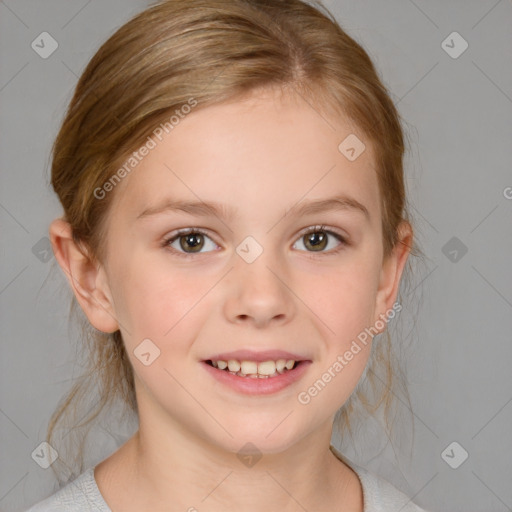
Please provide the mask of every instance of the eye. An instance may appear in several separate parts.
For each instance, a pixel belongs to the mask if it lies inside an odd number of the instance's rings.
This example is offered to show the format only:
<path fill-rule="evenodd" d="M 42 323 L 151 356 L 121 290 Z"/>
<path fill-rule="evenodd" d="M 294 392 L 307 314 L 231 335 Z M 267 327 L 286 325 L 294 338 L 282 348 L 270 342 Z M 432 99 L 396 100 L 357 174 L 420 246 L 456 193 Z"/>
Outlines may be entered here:
<path fill-rule="evenodd" d="M 207 233 L 198 228 L 188 228 L 179 231 L 168 237 L 162 242 L 162 247 L 171 248 L 177 255 L 185 257 L 192 257 L 196 254 L 218 250 L 217 244 L 209 237 Z M 334 254 L 343 249 L 343 247 L 349 245 L 344 236 L 332 230 L 328 230 L 323 226 L 314 226 L 309 228 L 303 232 L 293 247 L 302 243 L 307 252 L 313 252 Z"/>
<path fill-rule="evenodd" d="M 195 254 L 208 251 L 202 251 L 203 247 L 207 249 L 209 245 L 210 250 L 216 250 L 217 246 L 205 232 L 197 228 L 191 228 L 187 229 L 181 230 L 175 234 L 165 239 L 162 244 L 165 247 L 170 247 L 181 256 L 191 256 Z"/>
<path fill-rule="evenodd" d="M 309 228 L 303 233 L 294 246 L 300 242 L 306 248 L 307 252 L 323 252 L 336 253 L 348 244 L 345 238 L 340 234 L 334 231 L 325 229 L 325 226 L 314 226 Z M 330 243 L 330 239 L 334 238 L 338 242 Z M 328 247 L 330 247 L 329 251 L 324 250 Z"/>

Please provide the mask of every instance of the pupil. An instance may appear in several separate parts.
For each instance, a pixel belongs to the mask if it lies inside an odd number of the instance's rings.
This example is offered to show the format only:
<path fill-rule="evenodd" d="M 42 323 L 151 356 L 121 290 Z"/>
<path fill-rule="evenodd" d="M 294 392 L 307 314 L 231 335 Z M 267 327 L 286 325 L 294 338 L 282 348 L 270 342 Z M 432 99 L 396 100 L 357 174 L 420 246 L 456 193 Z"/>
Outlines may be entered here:
<path fill-rule="evenodd" d="M 185 240 L 186 247 L 183 243 L 181 243 L 182 249 L 186 250 L 192 248 L 195 252 L 201 249 L 204 244 L 205 243 L 201 240 L 198 241 L 198 239 L 203 236 L 200 234 L 187 234 L 182 237 L 182 241 L 184 238 Z"/>
<path fill-rule="evenodd" d="M 323 249 L 325 246 L 326 237 L 324 232 L 315 232 L 308 235 L 308 242 L 313 248 L 315 250 Z"/>

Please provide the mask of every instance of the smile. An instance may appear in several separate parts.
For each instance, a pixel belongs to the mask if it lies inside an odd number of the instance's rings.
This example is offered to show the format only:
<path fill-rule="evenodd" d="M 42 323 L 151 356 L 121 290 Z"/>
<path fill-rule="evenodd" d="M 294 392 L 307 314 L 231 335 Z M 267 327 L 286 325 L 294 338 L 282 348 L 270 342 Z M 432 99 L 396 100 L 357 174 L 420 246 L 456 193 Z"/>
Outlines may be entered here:
<path fill-rule="evenodd" d="M 232 359 L 227 361 L 221 360 L 216 361 L 208 360 L 206 362 L 215 368 L 222 370 L 239 377 L 252 378 L 273 378 L 295 368 L 298 363 L 294 360 L 279 359 L 275 361 L 271 360 L 261 362 L 245 360 L 240 361 Z"/>
<path fill-rule="evenodd" d="M 293 360 L 269 360 L 258 362 L 247 360 L 210 360 L 202 360 L 202 367 L 218 382 L 223 386 L 238 393 L 249 395 L 263 395 L 276 393 L 292 385 L 303 377 L 312 361 L 308 360 L 297 361 Z"/>

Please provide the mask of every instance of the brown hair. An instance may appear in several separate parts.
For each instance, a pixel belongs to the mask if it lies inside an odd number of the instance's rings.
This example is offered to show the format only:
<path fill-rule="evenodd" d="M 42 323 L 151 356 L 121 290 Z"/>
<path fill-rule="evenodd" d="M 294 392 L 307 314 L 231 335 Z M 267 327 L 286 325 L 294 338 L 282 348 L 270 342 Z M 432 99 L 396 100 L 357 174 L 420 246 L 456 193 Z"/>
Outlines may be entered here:
<path fill-rule="evenodd" d="M 115 190 L 98 200 L 96 193 L 160 124 L 167 121 L 171 113 L 194 98 L 200 108 L 241 97 L 252 91 L 270 87 L 298 94 L 326 116 L 346 116 L 373 147 L 381 199 L 383 243 L 385 257 L 398 242 L 398 230 L 402 221 L 410 222 L 407 210 L 403 172 L 404 138 L 398 113 L 365 50 L 340 28 L 334 17 L 321 3 L 308 4 L 300 0 L 165 0 L 154 4 L 121 27 L 100 47 L 81 76 L 52 149 L 51 183 L 63 206 L 65 220 L 70 223 L 75 241 L 99 263 L 105 257 L 107 216 Z M 137 413 L 132 369 L 119 331 L 112 334 L 101 333 L 90 326 L 73 297 L 72 312 L 81 321 L 87 371 L 74 385 L 52 416 L 47 433 L 47 441 L 54 446 L 55 427 L 74 411 L 73 428 L 89 425 L 105 407 L 119 400 L 132 415 Z M 396 383 L 406 394 L 399 367 L 395 369 L 390 336 L 386 329 L 387 339 L 374 344 L 366 378 L 337 413 L 336 425 L 341 433 L 346 426 L 352 435 L 350 420 L 358 403 L 372 413 L 384 403 L 387 428 Z M 99 398 L 79 425 L 74 423 L 93 385 L 97 385 Z M 83 438 L 75 460 L 66 460 L 71 478 L 83 471 Z M 419 255 L 421 251 L 415 243 L 411 254 Z"/>

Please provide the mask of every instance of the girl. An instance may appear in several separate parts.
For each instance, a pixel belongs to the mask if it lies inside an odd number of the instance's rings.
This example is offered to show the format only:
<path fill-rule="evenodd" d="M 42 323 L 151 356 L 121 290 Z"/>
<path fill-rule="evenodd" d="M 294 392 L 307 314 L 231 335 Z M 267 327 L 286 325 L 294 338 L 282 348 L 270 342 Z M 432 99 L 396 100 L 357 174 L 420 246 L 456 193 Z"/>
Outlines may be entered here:
<path fill-rule="evenodd" d="M 402 163 L 404 144 L 399 117 L 366 52 L 340 28 L 328 11 L 297 0 L 168 0 L 157 3 L 121 27 L 98 51 L 82 74 L 53 149 L 52 183 L 65 212 L 49 226 L 53 251 L 81 308 L 91 325 L 91 366 L 101 382 L 101 401 L 91 420 L 117 395 L 138 417 L 138 431 L 112 454 L 30 510 L 34 512 L 55 510 L 170 511 L 422 511 L 407 496 L 382 479 L 350 461 L 331 444 L 333 425 L 347 427 L 354 400 L 367 401 L 361 384 L 373 380 L 367 366 L 376 358 L 391 368 L 385 347 L 373 339 L 402 308 L 397 299 L 403 271 L 414 246 L 412 226 L 407 217 Z M 78 395 L 76 387 L 52 419 L 48 437 L 50 446 L 55 425 Z M 381 401 L 388 402 L 390 390 L 385 388 Z"/>

